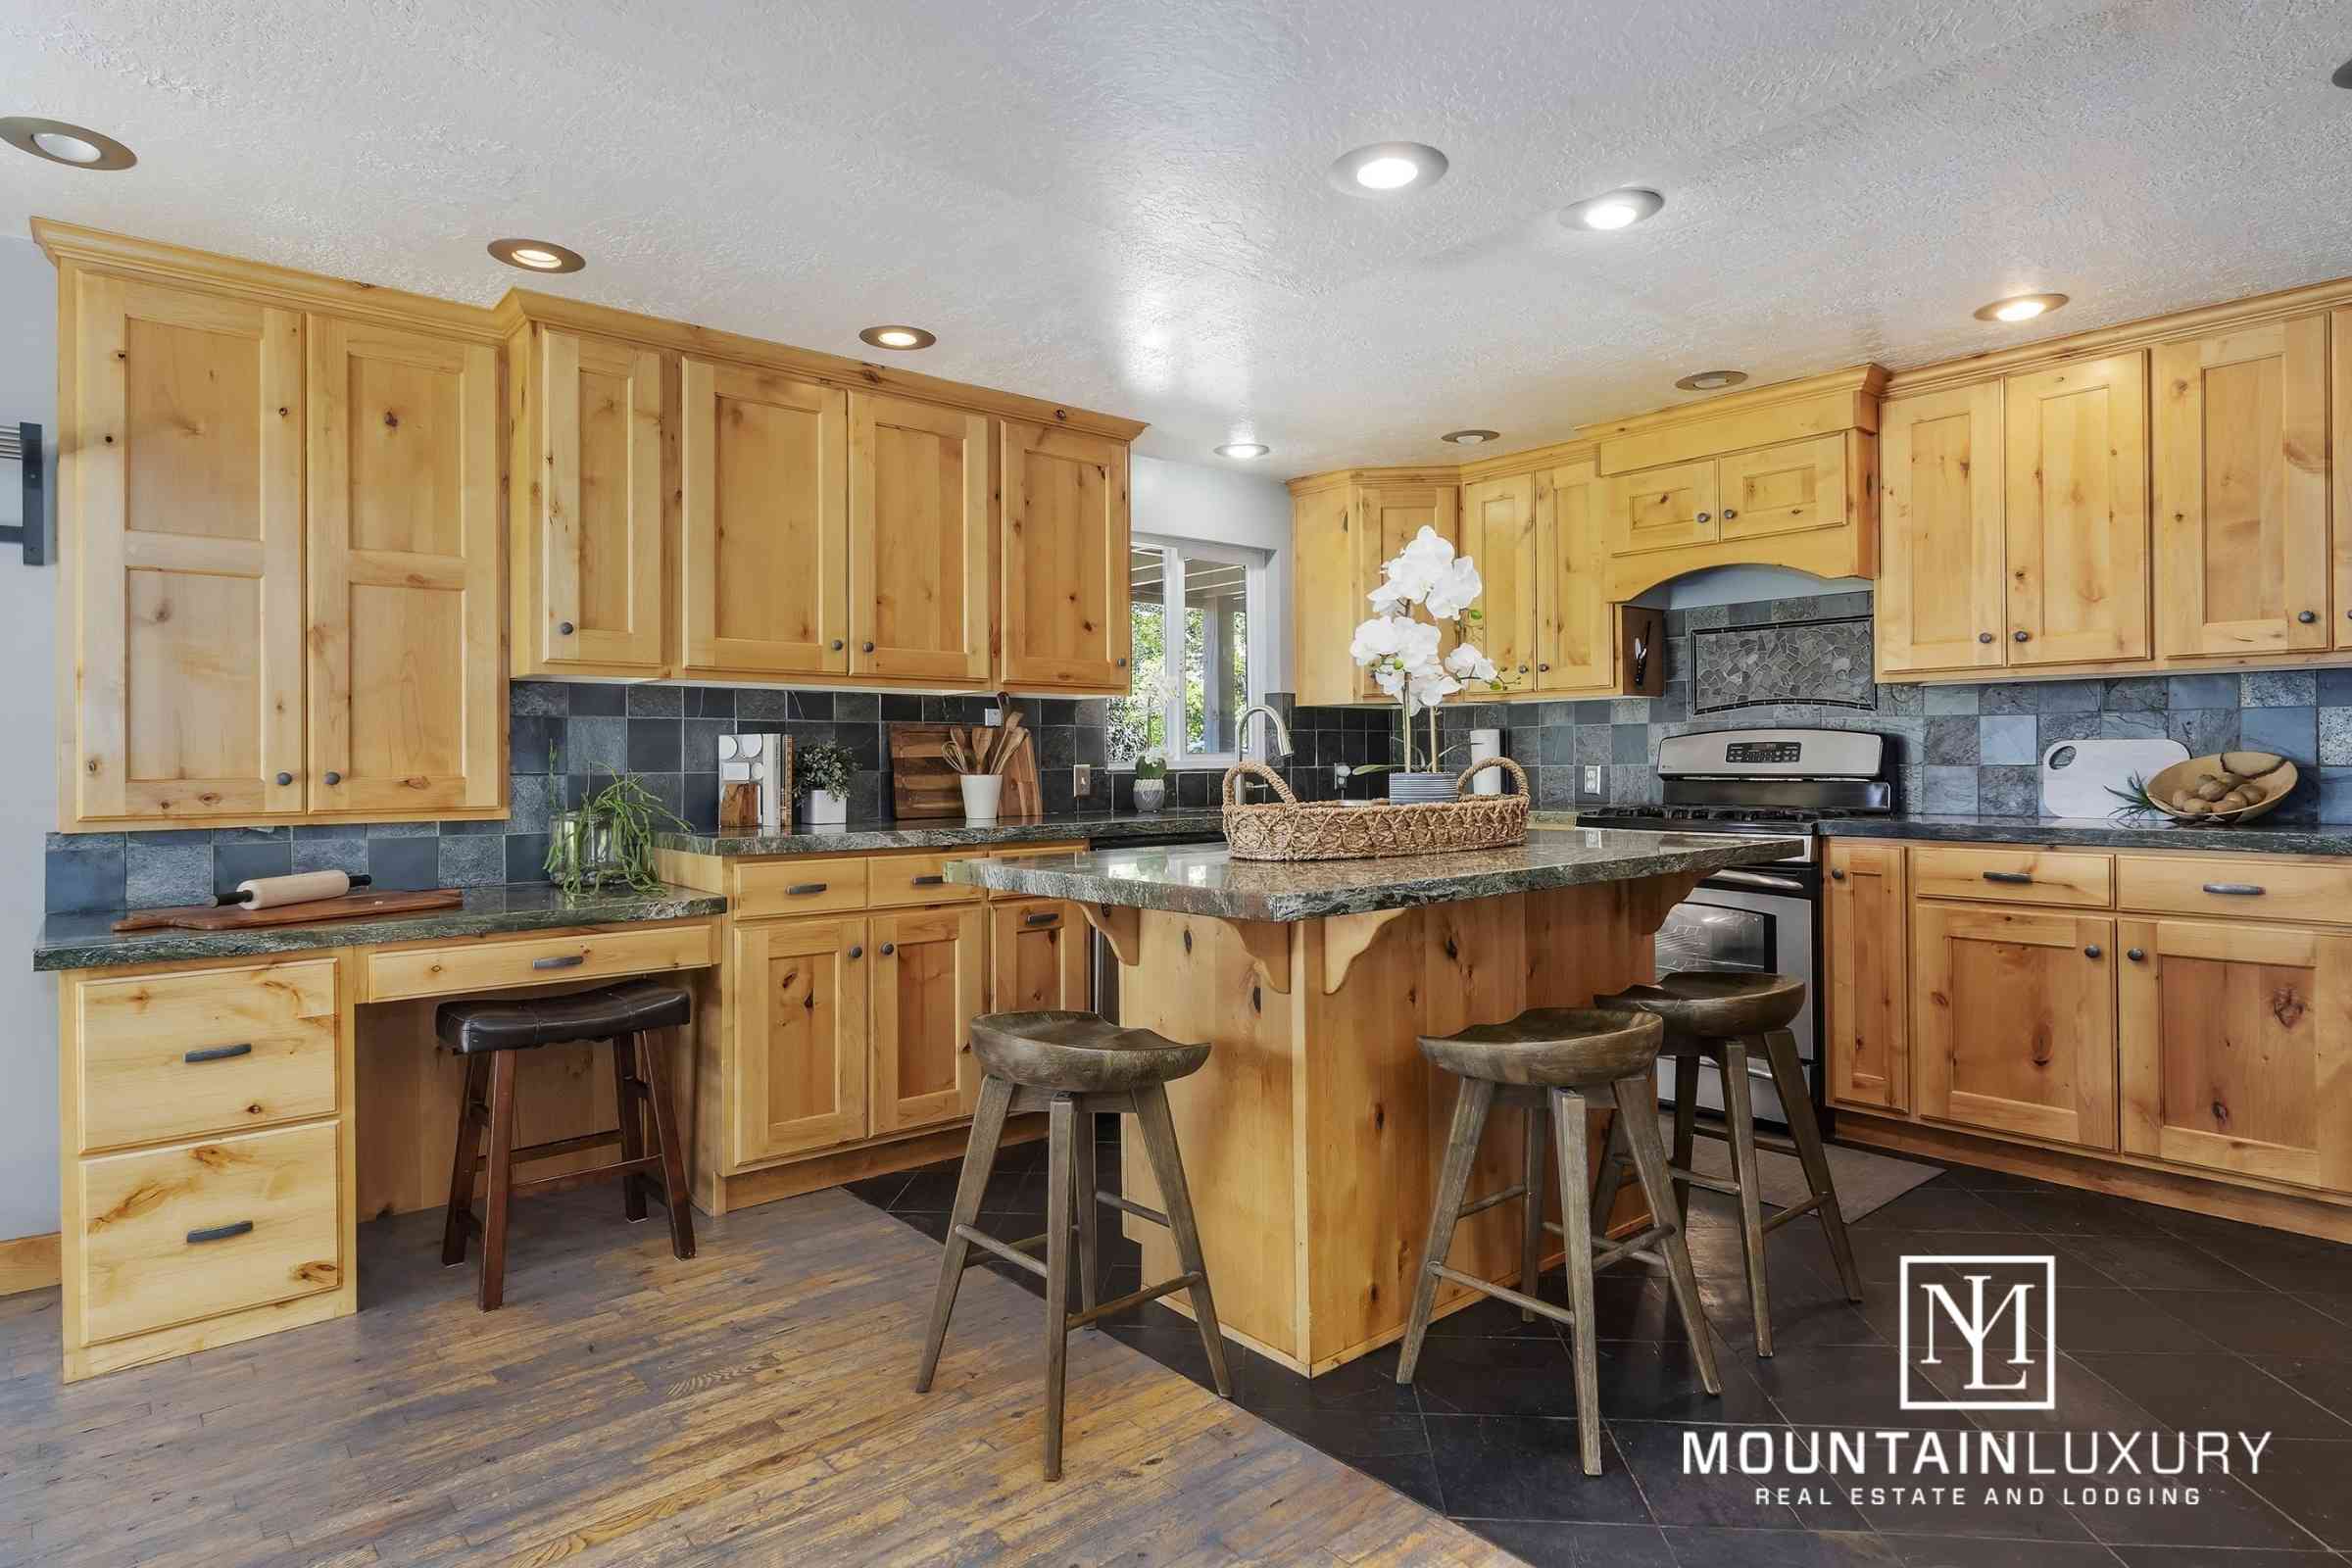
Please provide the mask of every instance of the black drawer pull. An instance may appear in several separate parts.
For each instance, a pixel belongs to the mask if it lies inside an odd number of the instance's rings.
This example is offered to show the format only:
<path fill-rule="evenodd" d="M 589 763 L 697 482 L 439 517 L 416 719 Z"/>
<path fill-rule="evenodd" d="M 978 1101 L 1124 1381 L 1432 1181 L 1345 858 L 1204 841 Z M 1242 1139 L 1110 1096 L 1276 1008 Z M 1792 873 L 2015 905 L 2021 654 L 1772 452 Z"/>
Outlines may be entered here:
<path fill-rule="evenodd" d="M 2202 884 L 2202 891 L 2210 895 L 2223 896 L 2262 896 L 2267 892 L 2263 885 L 2236 883 L 2209 883 Z"/>
<path fill-rule="evenodd" d="M 190 1064 L 195 1064 L 229 1059 L 251 1054 L 253 1048 L 249 1042 L 189 1051 L 183 1054 L 183 1062 Z"/>
<path fill-rule="evenodd" d="M 2030 885 L 2034 881 L 2031 873 L 1987 870 L 1982 873 L 1983 879 L 1987 882 L 2009 885 Z"/>
<path fill-rule="evenodd" d="M 536 970 L 548 970 L 567 968 L 581 965 L 585 960 L 585 955 L 574 954 L 545 956 L 534 960 L 532 966 Z"/>
<path fill-rule="evenodd" d="M 912 885 L 917 886 L 944 885 L 946 879 L 943 874 L 916 875 L 911 879 Z"/>
<path fill-rule="evenodd" d="M 787 888 L 787 895 L 793 897 L 817 895 L 827 891 L 828 884 L 819 882 L 793 885 Z"/>
<path fill-rule="evenodd" d="M 251 1220 L 243 1220 L 224 1225 L 188 1231 L 185 1238 L 187 1245 L 199 1245 L 231 1239 L 251 1233 L 256 1228 Z"/>
<path fill-rule="evenodd" d="M 1030 913 L 1024 916 L 1024 924 L 1030 926 L 1039 926 L 1056 923 L 1063 917 L 1058 911 L 1041 911 Z"/>

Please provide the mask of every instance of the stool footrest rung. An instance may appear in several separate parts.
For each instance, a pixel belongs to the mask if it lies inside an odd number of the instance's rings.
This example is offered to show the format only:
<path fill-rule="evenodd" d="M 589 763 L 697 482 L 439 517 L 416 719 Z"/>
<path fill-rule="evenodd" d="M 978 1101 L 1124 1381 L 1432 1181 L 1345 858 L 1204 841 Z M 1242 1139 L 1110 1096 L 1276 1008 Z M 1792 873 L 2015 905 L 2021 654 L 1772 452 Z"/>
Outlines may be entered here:
<path fill-rule="evenodd" d="M 512 1164 L 520 1164 L 600 1148 L 617 1147 L 622 1136 L 617 1128 L 571 1138 L 514 1148 L 509 1158 Z M 487 1170 L 488 1156 L 477 1156 L 475 1167 L 477 1172 Z M 517 1191 L 523 1185 L 517 1182 Z"/>
<path fill-rule="evenodd" d="M 509 1191 L 514 1195 L 559 1191 L 586 1184 L 590 1182 L 641 1173 L 659 1178 L 662 1162 L 658 1155 L 619 1160 L 574 1172 L 513 1182 Z"/>
<path fill-rule="evenodd" d="M 1655 1261 L 1663 1261 L 1655 1252 L 1655 1248 L 1678 1233 L 1675 1226 L 1654 1226 L 1632 1237 L 1595 1250 L 1592 1267 L 1596 1273 L 1629 1256 L 1643 1256 Z"/>
<path fill-rule="evenodd" d="M 1457 1221 L 1500 1204 L 1526 1197 L 1528 1190 L 1524 1183 L 1519 1183 L 1484 1198 L 1466 1203 L 1458 1210 Z"/>
<path fill-rule="evenodd" d="M 1736 1180 L 1715 1177 L 1680 1167 L 1669 1165 L 1668 1172 L 1670 1179 L 1708 1191 L 1731 1197 L 1740 1197 L 1740 1189 Z"/>
<path fill-rule="evenodd" d="M 1147 1287 L 1066 1317 L 1064 1330 L 1073 1330 L 1087 1326 L 1104 1317 L 1148 1302 L 1203 1282 L 1205 1276 L 1198 1272 L 1189 1272 L 1152 1286 Z"/>
<path fill-rule="evenodd" d="M 1565 1325 L 1573 1325 L 1574 1314 L 1566 1309 L 1512 1289 L 1479 1279 L 1440 1263 L 1434 1263 L 1427 1266 L 1441 1277 L 1470 1288 L 1484 1295 L 1504 1300 Z"/>
<path fill-rule="evenodd" d="M 1782 1209 L 1763 1219 L 1762 1230 L 1768 1234 L 1790 1221 L 1812 1213 L 1821 1207 L 1829 1195 L 1819 1194 Z"/>
<path fill-rule="evenodd" d="M 1047 1239 L 1043 1236 L 1029 1238 L 1017 1243 L 1005 1243 L 969 1225 L 952 1225 L 951 1235 L 961 1239 L 982 1250 L 1043 1278 L 1048 1274 L 1046 1264 L 1023 1249 L 1041 1245 Z M 963 1265 L 967 1269 L 981 1260 L 968 1254 Z"/>
<path fill-rule="evenodd" d="M 1130 1214 L 1168 1229 L 1169 1223 L 1166 1214 L 1113 1193 L 1099 1191 L 1094 1196 L 1099 1203 Z"/>

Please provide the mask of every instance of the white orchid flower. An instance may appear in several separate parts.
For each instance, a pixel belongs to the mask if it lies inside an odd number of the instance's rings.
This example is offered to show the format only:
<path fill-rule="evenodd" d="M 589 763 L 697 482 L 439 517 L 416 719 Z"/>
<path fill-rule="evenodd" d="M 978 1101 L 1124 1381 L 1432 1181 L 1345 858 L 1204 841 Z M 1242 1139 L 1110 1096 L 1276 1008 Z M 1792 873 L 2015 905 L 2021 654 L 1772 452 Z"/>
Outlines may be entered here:
<path fill-rule="evenodd" d="M 1446 656 L 1445 666 L 1451 674 L 1466 682 L 1473 680 L 1491 684 L 1498 680 L 1497 667 L 1483 652 L 1471 644 L 1462 643 Z"/>
<path fill-rule="evenodd" d="M 1398 628 L 1402 622 L 1392 616 L 1376 616 L 1363 621 L 1355 630 L 1349 648 L 1350 659 L 1360 666 L 1368 667 L 1383 660 L 1396 657 L 1403 647 Z"/>
<path fill-rule="evenodd" d="M 1384 581 L 1366 597 L 1376 610 L 1393 612 L 1424 602 L 1431 590 L 1448 570 L 1454 560 L 1453 545 L 1426 524 L 1396 557 L 1384 564 Z"/>
<path fill-rule="evenodd" d="M 1483 592 L 1483 582 L 1471 557 L 1461 557 L 1451 561 L 1432 581 L 1425 593 L 1422 601 L 1432 615 L 1442 619 L 1456 619 Z"/>

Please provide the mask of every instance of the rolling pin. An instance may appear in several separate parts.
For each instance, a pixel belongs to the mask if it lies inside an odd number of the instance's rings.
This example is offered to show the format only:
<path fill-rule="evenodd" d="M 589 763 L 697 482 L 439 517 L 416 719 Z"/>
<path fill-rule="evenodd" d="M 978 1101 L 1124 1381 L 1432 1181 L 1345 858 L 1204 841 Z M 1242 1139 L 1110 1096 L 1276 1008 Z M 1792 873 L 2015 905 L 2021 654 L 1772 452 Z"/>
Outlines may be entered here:
<path fill-rule="evenodd" d="M 234 891 L 216 896 L 216 906 L 239 906 L 256 909 L 342 897 L 353 888 L 368 886 L 372 879 L 367 874 L 351 875 L 335 870 L 250 879 L 240 883 Z"/>

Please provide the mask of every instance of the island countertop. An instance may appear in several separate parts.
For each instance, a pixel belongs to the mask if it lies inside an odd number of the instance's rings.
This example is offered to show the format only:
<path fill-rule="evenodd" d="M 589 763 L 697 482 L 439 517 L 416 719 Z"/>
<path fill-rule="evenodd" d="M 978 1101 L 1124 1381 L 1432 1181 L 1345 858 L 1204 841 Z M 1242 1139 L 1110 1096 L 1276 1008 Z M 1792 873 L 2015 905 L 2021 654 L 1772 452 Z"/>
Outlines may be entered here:
<path fill-rule="evenodd" d="M 1734 865 L 1766 863 L 1802 851 L 1801 839 L 1576 828 L 1546 830 L 1519 847 L 1446 854 L 1285 862 L 1236 859 L 1224 846 L 1117 849 L 1018 859 L 950 861 L 944 868 L 948 881 L 1018 894 L 1246 920 L 1295 921 L 1676 874 L 1702 875 Z"/>

